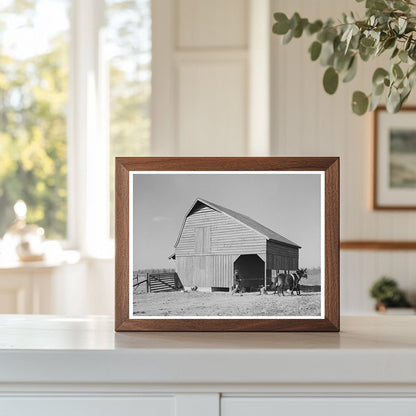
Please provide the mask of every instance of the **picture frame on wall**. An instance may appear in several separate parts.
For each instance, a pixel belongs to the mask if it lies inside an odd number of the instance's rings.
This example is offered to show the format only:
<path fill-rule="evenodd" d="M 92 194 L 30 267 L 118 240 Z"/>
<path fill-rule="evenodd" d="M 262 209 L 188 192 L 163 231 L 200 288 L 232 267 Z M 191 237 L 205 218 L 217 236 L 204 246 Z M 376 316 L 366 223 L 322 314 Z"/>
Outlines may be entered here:
<path fill-rule="evenodd" d="M 373 130 L 374 134 L 373 143 L 373 210 L 416 210 L 416 107 L 405 107 L 398 113 L 392 114 L 388 113 L 385 107 L 379 107 L 373 112 Z"/>
<path fill-rule="evenodd" d="M 339 331 L 339 157 L 182 158 L 140 157 L 116 158 L 115 281 L 115 331 Z"/>

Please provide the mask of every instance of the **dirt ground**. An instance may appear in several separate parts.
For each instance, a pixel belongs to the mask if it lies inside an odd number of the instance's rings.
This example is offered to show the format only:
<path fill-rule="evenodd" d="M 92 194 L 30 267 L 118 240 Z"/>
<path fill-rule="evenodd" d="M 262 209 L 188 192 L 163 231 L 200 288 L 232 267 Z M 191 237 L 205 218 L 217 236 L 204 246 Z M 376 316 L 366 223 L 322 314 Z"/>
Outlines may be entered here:
<path fill-rule="evenodd" d="M 173 292 L 151 293 L 134 292 L 133 309 L 134 316 L 251 316 L 320 316 L 321 293 L 315 289 L 314 291 L 302 292 L 300 296 L 287 294 L 283 296 L 273 295 L 271 291 L 267 296 L 257 293 L 248 293 L 232 295 L 228 292 Z"/>

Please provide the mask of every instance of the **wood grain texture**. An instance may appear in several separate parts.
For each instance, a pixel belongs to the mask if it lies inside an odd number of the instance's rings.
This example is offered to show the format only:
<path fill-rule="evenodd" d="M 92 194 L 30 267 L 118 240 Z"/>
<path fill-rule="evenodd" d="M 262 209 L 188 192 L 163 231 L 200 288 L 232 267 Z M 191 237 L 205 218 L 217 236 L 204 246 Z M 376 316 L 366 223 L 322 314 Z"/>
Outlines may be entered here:
<path fill-rule="evenodd" d="M 352 241 L 342 241 L 340 244 L 340 248 L 343 250 L 386 250 L 390 251 L 403 250 L 416 250 L 416 241 L 384 241 L 370 240 L 356 241 L 350 240 Z"/>
<path fill-rule="evenodd" d="M 115 331 L 240 331 L 244 332 L 261 331 L 265 332 L 280 331 L 339 331 L 339 189 L 339 157 L 306 157 L 288 158 L 284 157 L 232 158 L 187 158 L 169 157 L 135 158 L 116 158 L 116 241 L 115 288 L 116 292 L 115 305 Z M 325 171 L 325 319 L 185 319 L 129 319 L 129 171 L 185 171 Z"/>
<path fill-rule="evenodd" d="M 378 157 L 378 132 L 379 134 L 378 121 L 379 113 L 382 111 L 387 111 L 385 106 L 379 106 L 373 113 L 372 117 L 373 133 L 373 151 L 372 155 L 373 165 L 373 175 L 372 179 L 373 191 L 372 195 L 373 209 L 376 210 L 404 211 L 411 211 L 416 210 L 416 205 L 409 206 L 395 205 L 381 205 L 378 201 L 378 195 L 377 178 L 379 174 Z M 401 109 L 401 112 L 416 112 L 416 106 L 406 106 Z"/>

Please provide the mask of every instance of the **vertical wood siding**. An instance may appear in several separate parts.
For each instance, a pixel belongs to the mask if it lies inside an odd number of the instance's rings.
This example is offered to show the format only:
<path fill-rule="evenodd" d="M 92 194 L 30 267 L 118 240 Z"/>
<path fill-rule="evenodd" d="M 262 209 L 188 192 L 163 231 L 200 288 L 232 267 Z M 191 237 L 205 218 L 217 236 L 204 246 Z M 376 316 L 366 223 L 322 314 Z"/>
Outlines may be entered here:
<path fill-rule="evenodd" d="M 199 287 L 231 287 L 233 283 L 233 269 L 234 261 L 237 259 L 238 255 L 206 255 L 180 256 L 176 255 L 176 271 L 183 285 L 187 287 L 193 286 L 195 285 Z"/>
<path fill-rule="evenodd" d="M 267 241 L 267 261 L 266 268 L 269 270 L 273 269 L 278 270 L 296 270 L 298 267 L 299 249 L 294 247 L 285 246 L 272 241 Z"/>

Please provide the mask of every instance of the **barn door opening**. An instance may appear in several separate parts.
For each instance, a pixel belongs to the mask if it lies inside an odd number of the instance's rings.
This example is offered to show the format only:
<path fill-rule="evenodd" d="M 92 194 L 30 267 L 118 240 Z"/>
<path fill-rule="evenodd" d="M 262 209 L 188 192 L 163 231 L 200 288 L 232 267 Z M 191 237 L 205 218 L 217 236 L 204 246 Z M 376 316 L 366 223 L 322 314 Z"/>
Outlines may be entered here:
<path fill-rule="evenodd" d="M 241 280 L 241 286 L 245 288 L 246 291 L 253 290 L 258 290 L 260 286 L 264 285 L 265 262 L 256 254 L 250 254 L 248 255 L 241 255 L 235 260 L 234 265 L 234 281 L 233 283 L 235 287 L 235 280 L 237 275 Z"/>

